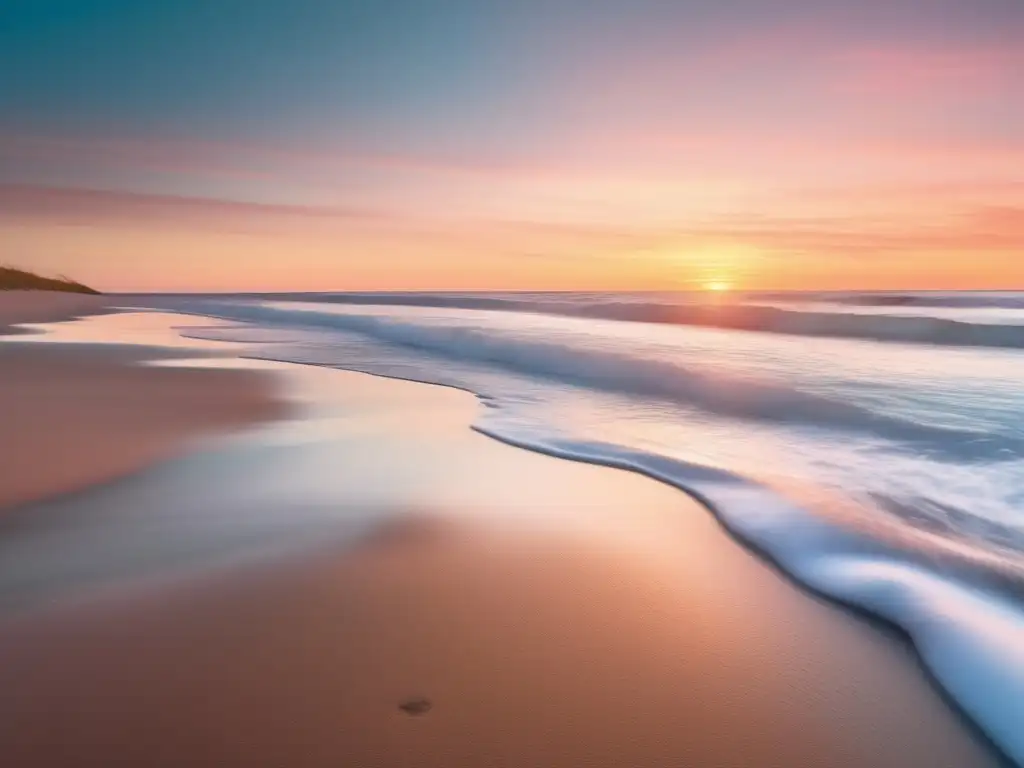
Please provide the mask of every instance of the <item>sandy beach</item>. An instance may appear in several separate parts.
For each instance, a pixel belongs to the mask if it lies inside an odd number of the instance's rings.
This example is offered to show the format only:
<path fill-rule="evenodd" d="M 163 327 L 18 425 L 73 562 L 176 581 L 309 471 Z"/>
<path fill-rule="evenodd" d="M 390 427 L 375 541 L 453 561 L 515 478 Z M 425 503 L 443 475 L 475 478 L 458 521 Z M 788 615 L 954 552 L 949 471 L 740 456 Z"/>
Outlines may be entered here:
<path fill-rule="evenodd" d="M 237 360 L 225 345 L 218 352 L 171 350 L 158 365 L 139 366 L 175 319 L 125 313 L 51 327 L 57 344 L 0 340 L 0 682 L 0 764 L 16 766 L 467 766 L 997 766 L 1003 762 L 936 692 L 905 642 L 861 618 L 808 594 L 729 538 L 707 509 L 672 488 L 633 474 L 545 457 L 501 444 L 469 429 L 480 404 L 468 393 L 343 371 Z M 0 323 L 57 321 L 107 305 L 0 293 Z M 96 347 L 99 335 L 138 345 Z"/>
<path fill-rule="evenodd" d="M 46 344 L 30 343 L 24 335 L 0 345 L 0 401 L 3 405 L 2 439 L 0 443 L 0 507 L 8 507 L 31 500 L 79 490 L 129 473 L 181 452 L 192 439 L 278 416 L 284 411 L 267 379 L 245 371 L 229 370 L 160 369 L 138 365 L 141 361 L 183 354 L 171 348 L 159 349 L 142 345 Z M 107 307 L 103 297 L 11 292 L 0 294 L 0 333 L 3 322 L 42 323 L 68 319 Z M 95 341 L 95 337 L 76 340 L 73 330 L 64 337 L 70 341 Z"/>

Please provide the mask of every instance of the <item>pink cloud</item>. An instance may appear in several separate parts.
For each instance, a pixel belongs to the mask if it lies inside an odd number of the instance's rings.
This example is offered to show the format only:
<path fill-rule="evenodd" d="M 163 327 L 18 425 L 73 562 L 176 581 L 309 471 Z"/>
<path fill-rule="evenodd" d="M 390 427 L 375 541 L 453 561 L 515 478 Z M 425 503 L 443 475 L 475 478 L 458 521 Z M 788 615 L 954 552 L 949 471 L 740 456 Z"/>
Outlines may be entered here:
<path fill-rule="evenodd" d="M 861 47 L 845 51 L 837 57 L 837 85 L 840 91 L 855 96 L 894 101 L 912 100 L 919 103 L 923 101 L 960 102 L 1004 96 L 1009 98 L 1019 85 L 1024 66 L 1024 49 L 987 46 L 983 48 L 947 48 L 901 45 Z"/>
<path fill-rule="evenodd" d="M 0 184 L 0 222 L 33 223 L 60 226 L 118 226 L 142 229 L 213 231 L 261 234 L 338 234 L 351 230 L 354 225 L 393 225 L 391 218 L 380 212 L 362 209 L 245 203 L 177 196 L 10 184 Z"/>
<path fill-rule="evenodd" d="M 231 145 L 202 142 L 141 140 L 128 138 L 75 138 L 7 132 L 0 132 L 0 154 L 9 166 L 34 167 L 41 163 L 54 165 L 64 163 L 83 162 L 115 172 L 128 171 L 153 171 L 162 173 L 227 175 L 242 180 L 259 180 L 271 178 L 270 174 L 246 166 L 244 153 Z"/>
<path fill-rule="evenodd" d="M 189 174 L 214 174 L 252 180 L 266 180 L 280 177 L 281 173 L 328 173 L 361 168 L 440 175 L 492 176 L 542 173 L 546 170 L 544 166 L 498 157 L 475 159 L 411 154 L 393 151 L 382 151 L 344 143 L 301 148 L 271 144 L 166 138 L 139 138 L 130 136 L 70 137 L 55 135 L 35 135 L 4 128 L 0 123 L 0 159 L 26 164 L 33 161 L 70 162 L 86 159 L 114 170 L 148 170 Z"/>

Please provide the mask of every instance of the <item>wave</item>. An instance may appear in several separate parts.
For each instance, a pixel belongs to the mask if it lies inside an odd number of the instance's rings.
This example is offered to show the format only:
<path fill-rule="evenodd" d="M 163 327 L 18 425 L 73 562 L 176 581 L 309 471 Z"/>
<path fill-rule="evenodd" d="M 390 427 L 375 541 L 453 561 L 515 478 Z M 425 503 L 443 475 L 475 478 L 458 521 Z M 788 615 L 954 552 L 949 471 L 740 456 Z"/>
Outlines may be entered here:
<path fill-rule="evenodd" d="M 738 304 L 676 305 L 651 304 L 640 305 L 630 304 L 610 304 L 583 308 L 579 315 L 611 319 L 674 324 L 817 337 L 856 339 L 880 342 L 892 342 L 952 346 L 1024 349 L 1024 325 L 1007 325 L 975 323 L 924 316 L 900 316 L 785 309 L 771 306 Z"/>
<path fill-rule="evenodd" d="M 907 293 L 889 292 L 843 293 L 828 292 L 795 294 L 789 293 L 764 294 L 759 296 L 762 300 L 782 302 L 799 302 L 814 301 L 855 306 L 878 307 L 906 307 L 1024 309 L 1024 292 L 978 292 L 921 292 Z"/>
<path fill-rule="evenodd" d="M 639 295 L 615 297 L 609 294 L 505 294 L 487 295 L 477 294 L 378 293 L 374 294 L 331 294 L 294 296 L 303 301 L 359 305 L 380 305 L 499 310 L 598 318 L 612 320 L 683 325 L 807 336 L 949 346 L 1024 349 L 1024 324 L 977 323 L 929 316 L 888 315 L 794 309 L 751 303 L 699 300 L 694 294 L 681 301 Z M 818 298 L 836 304 L 872 306 L 969 307 L 1024 308 L 1024 296 L 1011 294 L 988 297 L 981 295 L 945 295 L 932 297 L 920 294 L 800 295 L 786 295 L 785 299 L 764 293 L 750 300 L 806 301 Z"/>
<path fill-rule="evenodd" d="M 480 424 L 474 428 L 506 443 L 554 456 L 636 472 L 676 487 L 703 502 L 736 538 L 764 555 L 796 581 L 825 596 L 884 619 L 905 632 L 936 681 L 980 728 L 1017 764 L 1024 766 L 1024 730 L 1020 726 L 1020 712 L 1024 710 L 1024 612 L 1001 596 L 935 571 L 910 553 L 845 528 L 794 505 L 758 484 L 723 471 L 704 467 L 665 456 L 594 442 L 516 437 L 503 429 Z"/>
<path fill-rule="evenodd" d="M 554 341 L 487 328 L 463 325 L 449 325 L 383 316 L 318 311 L 315 305 L 295 305 L 291 308 L 244 303 L 207 304 L 203 313 L 233 320 L 355 332 L 398 345 L 422 350 L 451 359 L 497 366 L 515 372 L 606 391 L 667 400 L 720 416 L 865 433 L 930 450 L 933 454 L 960 461 L 1000 460 L 1024 453 L 1024 442 L 1014 437 L 922 423 L 883 414 L 850 403 L 763 380 L 694 369 L 672 361 L 640 357 L 621 350 L 572 346 L 563 339 Z"/>

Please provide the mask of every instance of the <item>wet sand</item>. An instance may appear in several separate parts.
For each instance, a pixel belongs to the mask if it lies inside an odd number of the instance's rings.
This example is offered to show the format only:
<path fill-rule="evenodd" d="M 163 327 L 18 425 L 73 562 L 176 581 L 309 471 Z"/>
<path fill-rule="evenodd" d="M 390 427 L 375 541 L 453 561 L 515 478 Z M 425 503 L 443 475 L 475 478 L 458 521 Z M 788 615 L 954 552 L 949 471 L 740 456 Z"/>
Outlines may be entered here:
<path fill-rule="evenodd" d="M 0 338 L 0 509 L 37 499 L 72 492 L 128 474 L 183 452 L 199 438 L 282 416 L 286 408 L 276 395 L 273 380 L 250 371 L 206 369 L 162 369 L 138 365 L 161 354 L 145 346 L 36 344 L 37 337 L 15 336 L 5 341 Z M 85 307 L 60 301 L 61 294 L 46 296 L 31 318 L 49 317 L 73 306 L 76 314 Z M 0 318 L 17 318 L 16 309 L 37 306 L 14 292 L 0 293 Z"/>
<path fill-rule="evenodd" d="M 14 325 L 24 323 L 49 323 L 107 311 L 112 301 L 108 297 L 73 293 L 42 291 L 0 291 L 0 334 L 9 334 L 18 332 Z"/>
<path fill-rule="evenodd" d="M 82 494 L 22 506 L 0 533 L 0 691 L 0 764 L 35 766 L 149 765 L 154 766 L 986 766 L 1001 764 L 935 693 L 905 644 L 860 618 L 804 593 L 729 538 L 706 510 L 674 489 L 628 473 L 554 459 L 511 448 L 469 430 L 479 405 L 466 393 L 347 372 L 259 363 L 218 374 L 273 375 L 290 399 L 295 416 Z M 75 400 L 75 379 L 52 379 L 53 399 Z M 146 370 L 156 376 L 215 372 L 163 367 Z M 89 450 L 100 451 L 109 433 L 96 428 Z"/>

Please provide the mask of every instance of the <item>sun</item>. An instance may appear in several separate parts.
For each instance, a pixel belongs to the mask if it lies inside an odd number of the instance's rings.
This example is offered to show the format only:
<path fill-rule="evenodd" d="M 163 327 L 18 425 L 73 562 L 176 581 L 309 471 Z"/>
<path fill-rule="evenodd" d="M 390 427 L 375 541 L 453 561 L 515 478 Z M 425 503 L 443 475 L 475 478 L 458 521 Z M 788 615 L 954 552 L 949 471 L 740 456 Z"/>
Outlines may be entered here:
<path fill-rule="evenodd" d="M 722 293 L 731 290 L 732 284 L 727 281 L 721 280 L 713 280 L 705 283 L 704 285 L 704 289 L 711 292 Z"/>

